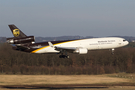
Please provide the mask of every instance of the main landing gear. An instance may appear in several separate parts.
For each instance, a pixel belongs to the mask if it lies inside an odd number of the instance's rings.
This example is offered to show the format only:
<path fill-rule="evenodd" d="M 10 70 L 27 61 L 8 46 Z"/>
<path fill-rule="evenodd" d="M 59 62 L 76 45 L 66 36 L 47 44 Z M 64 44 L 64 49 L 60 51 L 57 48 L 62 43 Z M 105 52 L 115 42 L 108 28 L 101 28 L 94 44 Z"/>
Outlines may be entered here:
<path fill-rule="evenodd" d="M 69 58 L 69 56 L 67 55 L 60 55 L 59 58 Z"/>
<path fill-rule="evenodd" d="M 65 50 L 61 50 L 59 54 L 62 54 L 58 56 L 60 57 L 58 58 L 69 58 L 69 55 L 67 55 L 67 51 Z"/>

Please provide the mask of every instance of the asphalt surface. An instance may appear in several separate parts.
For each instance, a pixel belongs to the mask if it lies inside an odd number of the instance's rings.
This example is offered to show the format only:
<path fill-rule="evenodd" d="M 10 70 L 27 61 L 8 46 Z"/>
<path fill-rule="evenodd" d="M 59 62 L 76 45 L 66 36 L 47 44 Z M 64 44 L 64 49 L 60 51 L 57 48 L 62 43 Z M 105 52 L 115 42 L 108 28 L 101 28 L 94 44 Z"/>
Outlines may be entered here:
<path fill-rule="evenodd" d="M 66 84 L 62 85 L 57 85 L 59 84 L 55 85 L 1 85 L 0 88 L 15 89 L 87 89 L 85 88 L 90 89 L 101 89 L 106 88 L 106 89 L 110 87 L 111 86 L 135 86 L 135 84 L 133 83 L 122 83 L 118 84 L 84 84 L 86 85 L 82 84 L 78 84 L 74 85 L 76 84 L 73 84 L 69 85 L 71 84 L 65 85 Z"/>

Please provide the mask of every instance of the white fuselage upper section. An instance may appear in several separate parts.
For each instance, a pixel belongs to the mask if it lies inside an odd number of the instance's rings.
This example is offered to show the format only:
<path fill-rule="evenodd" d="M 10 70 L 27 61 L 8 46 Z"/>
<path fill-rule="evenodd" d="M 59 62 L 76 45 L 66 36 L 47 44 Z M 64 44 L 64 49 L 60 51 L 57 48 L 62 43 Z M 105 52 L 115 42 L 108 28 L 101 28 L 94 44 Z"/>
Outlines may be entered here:
<path fill-rule="evenodd" d="M 104 38 L 99 38 L 83 39 L 77 40 L 67 41 L 60 43 L 54 44 L 54 46 L 64 47 L 71 48 L 84 48 L 88 50 L 92 50 L 105 49 L 112 49 L 124 46 L 128 44 L 128 40 L 127 42 L 125 39 L 117 37 L 106 37 Z M 48 46 L 43 47 L 36 50 L 31 53 L 56 53 L 60 52 L 56 50 L 48 45 Z"/>

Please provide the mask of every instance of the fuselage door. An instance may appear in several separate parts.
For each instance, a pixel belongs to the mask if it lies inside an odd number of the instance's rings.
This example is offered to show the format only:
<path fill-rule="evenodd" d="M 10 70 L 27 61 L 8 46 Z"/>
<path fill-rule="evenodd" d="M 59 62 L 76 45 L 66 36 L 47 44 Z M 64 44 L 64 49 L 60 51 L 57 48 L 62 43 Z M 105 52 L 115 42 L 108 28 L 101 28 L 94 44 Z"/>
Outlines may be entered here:
<path fill-rule="evenodd" d="M 119 46 L 123 45 L 122 44 L 122 40 L 119 40 L 118 43 Z"/>

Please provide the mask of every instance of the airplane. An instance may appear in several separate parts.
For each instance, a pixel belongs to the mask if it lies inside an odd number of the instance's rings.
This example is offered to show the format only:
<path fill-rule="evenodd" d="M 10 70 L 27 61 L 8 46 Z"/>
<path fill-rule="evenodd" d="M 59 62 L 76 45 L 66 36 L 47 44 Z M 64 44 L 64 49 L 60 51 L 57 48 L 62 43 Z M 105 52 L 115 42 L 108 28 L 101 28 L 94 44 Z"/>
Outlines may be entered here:
<path fill-rule="evenodd" d="M 60 54 L 59 57 L 60 58 L 69 58 L 69 55 L 67 53 L 85 54 L 87 54 L 89 50 L 96 50 L 107 49 L 111 49 L 113 54 L 114 49 L 117 48 L 125 46 L 129 44 L 129 42 L 123 38 L 117 37 L 111 37 L 95 38 L 84 39 L 70 40 L 56 41 L 52 41 L 37 43 L 35 41 L 35 37 L 33 36 L 28 36 L 25 34 L 18 28 L 13 24 L 9 24 L 11 25 L 8 25 L 11 30 L 14 37 L 10 38 L 7 38 L 7 43 L 11 44 L 12 45 L 14 50 L 17 50 L 32 53 L 40 53 L 38 54 L 44 53 L 42 54 L 49 53 L 53 53 Z"/>

